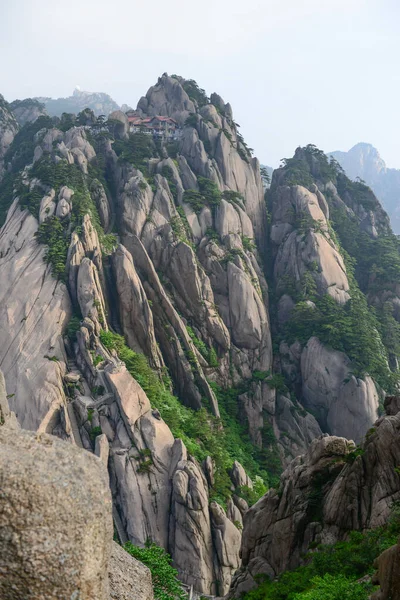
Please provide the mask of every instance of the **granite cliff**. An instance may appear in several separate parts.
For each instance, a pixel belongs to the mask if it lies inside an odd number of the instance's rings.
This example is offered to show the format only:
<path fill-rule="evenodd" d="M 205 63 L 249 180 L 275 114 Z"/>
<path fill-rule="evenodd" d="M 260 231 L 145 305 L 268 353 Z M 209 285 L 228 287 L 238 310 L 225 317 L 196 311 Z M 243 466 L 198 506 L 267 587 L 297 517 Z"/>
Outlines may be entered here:
<path fill-rule="evenodd" d="M 53 434 L 93 453 L 100 433 L 110 476 L 114 524 L 120 540 L 143 546 L 148 538 L 169 551 L 183 582 L 202 594 L 225 595 L 240 561 L 242 523 L 249 508 L 293 459 L 325 442 L 313 441 L 324 433 L 360 442 L 378 417 L 385 394 L 397 390 L 400 343 L 400 255 L 387 216 L 369 188 L 349 180 L 338 165 L 313 146 L 298 149 L 273 176 L 266 194 L 258 160 L 253 157 L 235 123 L 231 106 L 215 93 L 208 97 L 194 81 L 164 74 L 139 102 L 133 117 L 169 123 L 171 130 L 151 131 L 132 125 L 132 113 L 115 110 L 104 124 L 86 110 L 79 122 L 42 115 L 19 126 L 8 104 L 1 104 L 0 139 L 0 214 L 3 220 L 0 236 L 0 366 L 6 378 L 10 407 L 25 430 Z"/>

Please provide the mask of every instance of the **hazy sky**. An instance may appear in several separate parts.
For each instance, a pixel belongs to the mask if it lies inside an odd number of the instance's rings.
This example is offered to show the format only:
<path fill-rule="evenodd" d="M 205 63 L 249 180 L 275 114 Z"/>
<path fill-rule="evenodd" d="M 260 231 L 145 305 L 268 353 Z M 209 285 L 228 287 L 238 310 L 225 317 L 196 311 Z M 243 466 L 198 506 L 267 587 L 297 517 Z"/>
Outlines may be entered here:
<path fill-rule="evenodd" d="M 369 142 L 375 145 L 389 166 L 400 168 L 400 35 L 400 1 L 395 0 L 155 0 L 148 2 L 133 0 L 0 0 L 0 91 L 7 100 L 32 96 L 69 96 L 77 84 L 83 89 L 108 92 L 118 102 L 134 105 L 164 71 L 195 79 L 208 93 L 216 91 L 233 106 L 235 120 L 240 123 L 243 135 L 262 162 L 276 166 L 282 157 L 291 156 L 298 145 L 314 143 L 325 151 L 346 150 L 359 141 Z"/>

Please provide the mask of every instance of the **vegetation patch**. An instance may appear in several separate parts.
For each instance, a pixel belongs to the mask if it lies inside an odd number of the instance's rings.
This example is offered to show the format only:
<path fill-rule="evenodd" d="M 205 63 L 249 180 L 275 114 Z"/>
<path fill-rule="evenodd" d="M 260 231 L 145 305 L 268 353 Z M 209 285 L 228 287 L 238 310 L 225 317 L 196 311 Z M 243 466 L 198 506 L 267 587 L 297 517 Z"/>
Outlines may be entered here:
<path fill-rule="evenodd" d="M 373 590 L 370 583 L 357 581 L 367 575 L 372 575 L 375 570 L 373 566 L 374 561 L 383 551 L 397 543 L 400 532 L 400 514 L 398 505 L 394 505 L 392 515 L 387 524 L 377 529 L 364 532 L 354 532 L 350 533 L 348 540 L 339 542 L 333 545 L 318 545 L 308 556 L 308 564 L 293 571 L 284 572 L 276 581 L 266 580 L 261 583 L 258 588 L 245 595 L 243 600 L 367 600 Z"/>
<path fill-rule="evenodd" d="M 177 570 L 172 567 L 172 559 L 164 550 L 155 544 L 148 541 L 143 549 L 128 542 L 123 547 L 129 554 L 149 568 L 152 576 L 152 581 L 155 600 L 184 600 L 188 597 L 183 590 L 180 582 L 177 576 Z"/>

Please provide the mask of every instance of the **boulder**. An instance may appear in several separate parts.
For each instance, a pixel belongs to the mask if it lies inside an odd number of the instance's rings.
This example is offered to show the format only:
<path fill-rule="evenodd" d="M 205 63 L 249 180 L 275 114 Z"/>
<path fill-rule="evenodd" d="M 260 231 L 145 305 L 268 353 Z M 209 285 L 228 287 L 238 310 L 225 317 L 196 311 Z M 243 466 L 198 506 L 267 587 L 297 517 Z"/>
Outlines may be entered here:
<path fill-rule="evenodd" d="M 110 600 L 154 600 L 151 574 L 148 568 L 134 558 L 116 543 L 112 542 L 111 554 L 109 568 Z"/>
<path fill-rule="evenodd" d="M 98 458 L 52 436 L 12 429 L 7 426 L 0 427 L 0 478 L 1 484 L 0 511 L 0 596 L 5 600 L 24 600 L 29 597 L 33 600 L 79 598 L 83 600 L 109 600 L 108 565 L 111 549 L 113 530 L 111 511 L 111 497 L 108 485 L 107 471 Z"/>
<path fill-rule="evenodd" d="M 400 476 L 397 471 L 397 466 L 400 462 L 400 413 L 380 418 L 369 432 L 360 449 L 356 450 L 354 443 L 343 438 L 325 435 L 312 441 L 306 454 L 295 458 L 283 473 L 277 490 L 271 490 L 245 513 L 241 552 L 243 568 L 233 582 L 230 596 L 239 597 L 242 592 L 256 586 L 256 575 L 263 574 L 273 579 L 286 570 L 296 568 L 303 563 L 309 549 L 318 544 L 331 544 L 347 538 L 349 531 L 373 529 L 385 524 L 390 516 L 394 504 L 400 497 Z M 397 581 L 393 564 L 397 570 L 398 550 L 393 550 L 383 557 L 379 569 L 382 588 L 387 590 L 386 581 Z M 382 596 L 387 600 L 391 596 Z"/>
<path fill-rule="evenodd" d="M 120 110 L 118 110 L 111 113 L 108 117 L 109 121 L 115 121 L 114 130 L 114 134 L 117 139 L 124 139 L 128 138 L 129 130 L 129 122 L 127 117 L 125 113 Z"/>
<path fill-rule="evenodd" d="M 373 584 L 380 584 L 380 589 L 371 596 L 371 600 L 400 600 L 400 547 L 398 543 L 383 552 L 375 561 L 375 567 L 377 567 L 377 572 L 373 579 Z"/>

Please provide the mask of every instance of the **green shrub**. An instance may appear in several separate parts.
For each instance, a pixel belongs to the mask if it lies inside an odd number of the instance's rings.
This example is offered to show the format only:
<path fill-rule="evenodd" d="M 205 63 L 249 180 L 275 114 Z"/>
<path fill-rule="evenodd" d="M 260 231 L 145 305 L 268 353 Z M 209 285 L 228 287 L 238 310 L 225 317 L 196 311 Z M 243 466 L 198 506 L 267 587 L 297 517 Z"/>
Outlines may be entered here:
<path fill-rule="evenodd" d="M 68 224 L 64 221 L 59 220 L 57 217 L 53 216 L 41 223 L 35 235 L 39 243 L 46 244 L 48 247 L 45 254 L 45 261 L 50 264 L 52 268 L 52 273 L 55 278 L 64 281 L 66 280 L 66 264 L 68 248 L 67 231 Z"/>
<path fill-rule="evenodd" d="M 309 590 L 295 595 L 293 600 L 368 600 L 369 596 L 367 587 L 340 575 L 334 576 L 328 574 L 323 577 L 316 577 L 311 580 L 312 588 Z"/>
<path fill-rule="evenodd" d="M 51 117 L 41 116 L 33 123 L 28 123 L 21 128 L 16 135 L 12 143 L 8 149 L 4 157 L 4 164 L 11 163 L 11 169 L 14 174 L 21 170 L 26 166 L 32 163 L 35 149 L 37 142 L 34 141 L 35 136 L 41 129 L 54 127 Z"/>
<path fill-rule="evenodd" d="M 340 600 L 344 599 L 355 600 L 366 600 L 372 591 L 371 586 L 356 581 L 366 575 L 371 575 L 375 570 L 373 565 L 374 561 L 383 551 L 397 543 L 400 530 L 400 513 L 399 508 L 396 503 L 392 508 L 392 513 L 386 525 L 370 531 L 350 533 L 348 540 L 338 542 L 332 545 L 317 545 L 308 556 L 308 564 L 292 571 L 288 571 L 279 576 L 277 580 L 271 581 L 267 579 L 260 584 L 258 588 L 245 595 L 244 600 Z"/>
<path fill-rule="evenodd" d="M 90 436 L 91 440 L 94 441 L 96 437 L 102 434 L 102 430 L 100 426 L 97 426 L 91 429 Z"/>
<path fill-rule="evenodd" d="M 208 356 L 208 362 L 211 368 L 212 367 L 216 368 L 219 366 L 219 362 L 217 354 L 214 348 L 212 348 L 214 347 L 210 348 Z"/>
<path fill-rule="evenodd" d="M 209 355 L 209 351 L 205 343 L 196 336 L 192 327 L 188 326 L 186 328 L 189 335 L 195 346 L 206 360 L 207 360 Z"/>
<path fill-rule="evenodd" d="M 210 455 L 215 464 L 215 483 L 210 492 L 210 498 L 224 505 L 231 494 L 231 483 L 228 473 L 234 461 L 238 459 L 253 479 L 258 475 L 264 480 L 268 479 L 267 472 L 258 465 L 259 449 L 253 445 L 247 433 L 238 418 L 238 390 L 223 390 L 215 384 L 210 384 L 217 396 L 221 414 L 221 420 L 214 417 L 204 408 L 195 411 L 183 405 L 168 389 L 168 378 L 165 385 L 150 367 L 144 355 L 136 353 L 126 346 L 124 338 L 110 331 L 101 331 L 100 336 L 101 341 L 108 350 L 114 349 L 125 363 L 128 370 L 145 391 L 153 407 L 158 409 L 162 417 L 170 428 L 174 437 L 182 439 L 191 455 L 202 461 Z"/>
<path fill-rule="evenodd" d="M 136 168 L 142 171 L 146 175 L 148 175 L 148 165 L 149 159 L 158 156 L 158 152 L 152 137 L 144 133 L 135 133 L 130 135 L 128 140 L 116 140 L 113 144 L 113 148 L 117 155 L 120 162 L 127 162 L 131 164 Z"/>
<path fill-rule="evenodd" d="M 182 84 L 183 89 L 185 90 L 191 100 L 194 100 L 197 104 L 199 108 L 209 103 L 209 100 L 204 89 L 200 88 L 195 80 L 185 80 Z"/>
<path fill-rule="evenodd" d="M 190 127 L 196 128 L 198 120 L 198 118 L 196 114 L 194 113 L 190 113 L 190 114 L 185 121 L 185 126 Z"/>
<path fill-rule="evenodd" d="M 77 315 L 73 315 L 70 320 L 67 326 L 66 334 L 71 342 L 74 342 L 76 339 L 76 334 L 78 330 L 79 332 L 80 326 L 80 319 Z"/>
<path fill-rule="evenodd" d="M 255 244 L 252 238 L 242 235 L 244 236 L 241 236 L 243 248 L 247 251 L 253 252 L 256 248 Z"/>
<path fill-rule="evenodd" d="M 134 545 L 129 541 L 122 547 L 132 556 L 141 562 L 149 568 L 151 572 L 155 600 L 185 600 L 186 596 L 177 577 L 177 571 L 171 565 L 171 558 L 164 550 L 153 543 L 147 542 L 145 548 L 140 548 Z"/>

